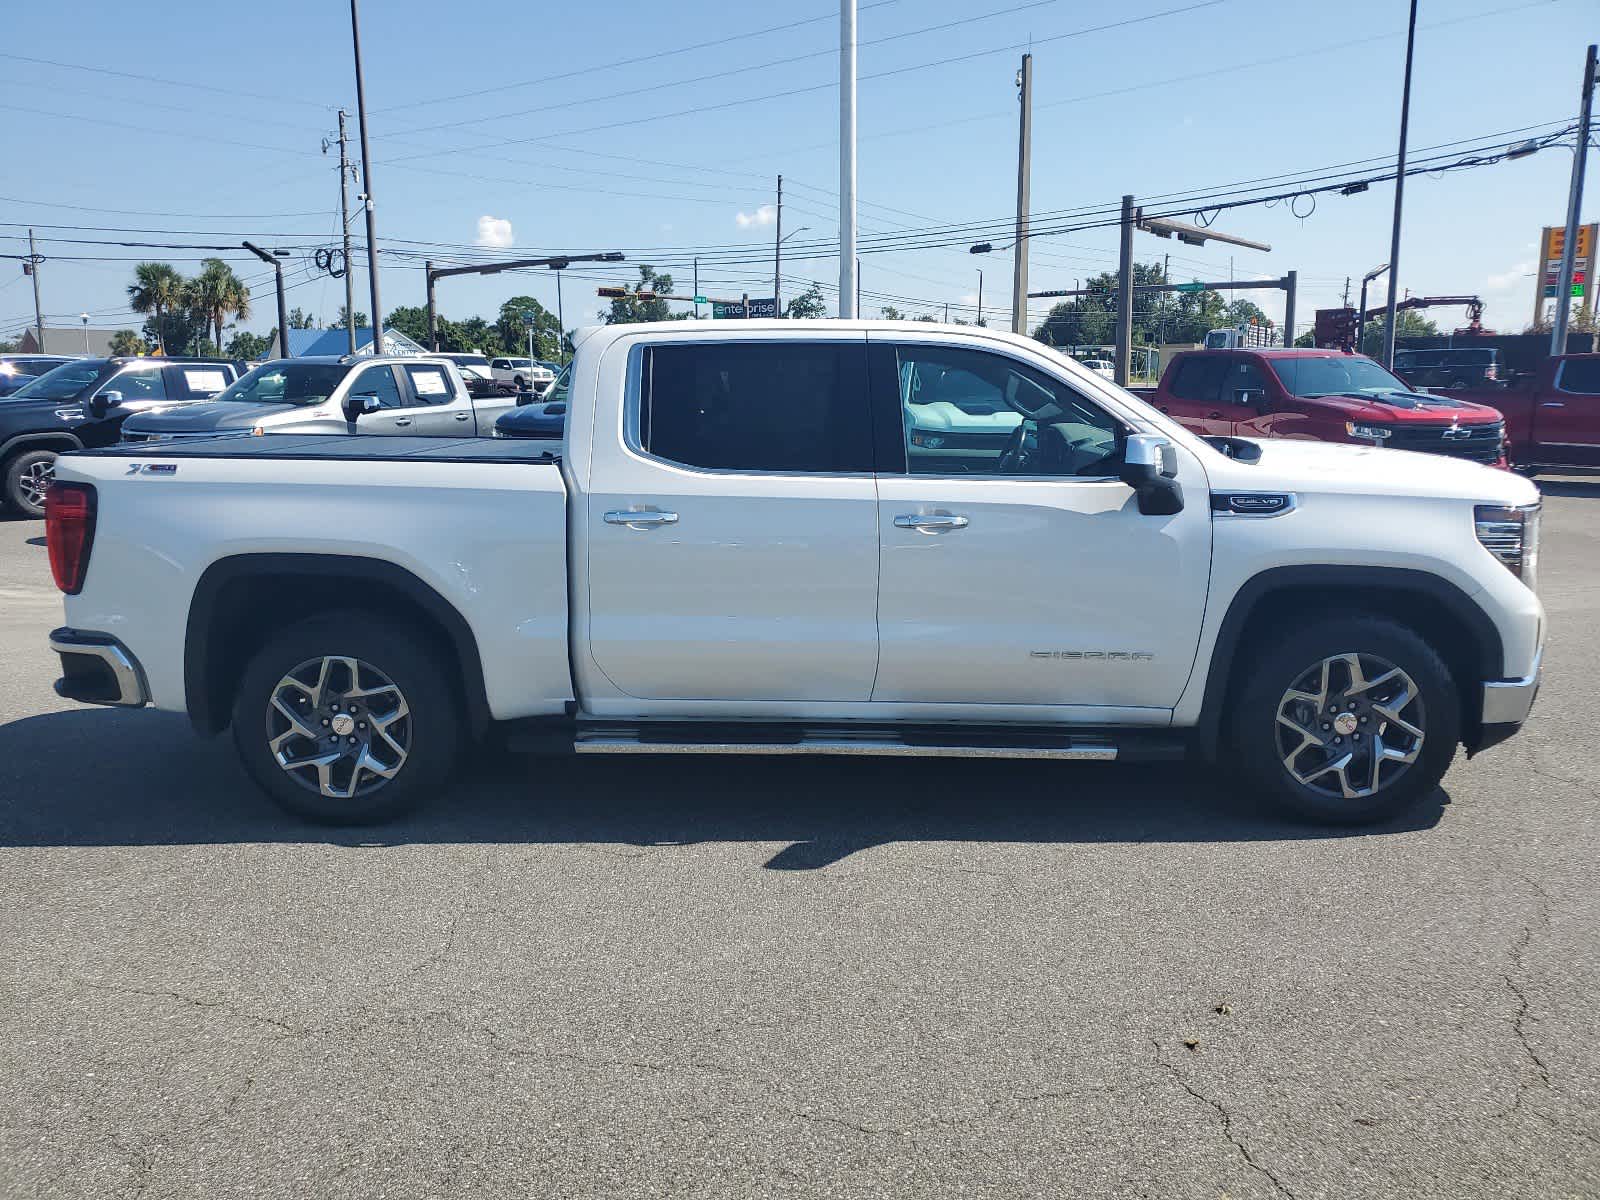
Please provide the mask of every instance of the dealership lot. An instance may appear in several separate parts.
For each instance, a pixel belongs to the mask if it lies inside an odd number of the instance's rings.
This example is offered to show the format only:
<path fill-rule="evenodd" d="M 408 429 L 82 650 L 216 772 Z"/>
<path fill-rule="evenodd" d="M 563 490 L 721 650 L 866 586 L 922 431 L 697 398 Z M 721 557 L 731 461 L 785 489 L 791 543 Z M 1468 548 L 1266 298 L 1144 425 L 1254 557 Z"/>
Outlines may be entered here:
<path fill-rule="evenodd" d="M 253 791 L 225 742 L 196 742 L 182 717 L 85 708 L 57 700 L 44 634 L 60 617 L 37 522 L 0 521 L 0 1022 L 0 1193 L 7 1196 L 610 1195 L 1329 1197 L 1589 1196 L 1600 1190 L 1600 1044 L 1593 1038 L 1600 853 L 1600 476 L 1547 477 L 1541 589 L 1552 623 L 1545 688 L 1526 732 L 1447 777 L 1447 797 L 1391 827 L 1348 834 L 1284 824 L 1194 770 L 1017 763 L 715 759 L 584 761 L 483 757 L 446 804 L 393 827 L 350 833 L 292 825 Z"/>

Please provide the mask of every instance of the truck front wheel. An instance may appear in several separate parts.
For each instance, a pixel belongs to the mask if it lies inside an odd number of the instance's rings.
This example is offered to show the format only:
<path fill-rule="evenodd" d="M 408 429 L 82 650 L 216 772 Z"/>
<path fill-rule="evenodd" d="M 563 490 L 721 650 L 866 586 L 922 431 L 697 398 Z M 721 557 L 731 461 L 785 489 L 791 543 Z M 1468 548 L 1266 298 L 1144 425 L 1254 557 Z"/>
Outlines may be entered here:
<path fill-rule="evenodd" d="M 1460 701 L 1447 664 L 1423 639 L 1402 624 L 1375 616 L 1327 617 L 1274 633 L 1253 662 L 1233 705 L 1231 742 L 1238 761 L 1263 793 L 1296 815 L 1325 823 L 1356 824 L 1382 820 L 1400 813 L 1435 788 L 1451 761 L 1460 738 Z"/>
<path fill-rule="evenodd" d="M 53 450 L 26 450 L 17 454 L 4 464 L 3 475 L 4 497 L 15 510 L 27 516 L 40 517 L 44 515 L 45 491 L 52 478 L 57 452 Z"/>
<path fill-rule="evenodd" d="M 341 613 L 309 618 L 278 633 L 250 660 L 242 675 L 232 711 L 232 736 L 244 766 L 258 785 L 281 806 L 302 817 L 330 824 L 363 824 L 395 817 L 443 787 L 459 748 L 462 727 L 455 694 L 436 655 L 413 629 L 362 614 Z"/>

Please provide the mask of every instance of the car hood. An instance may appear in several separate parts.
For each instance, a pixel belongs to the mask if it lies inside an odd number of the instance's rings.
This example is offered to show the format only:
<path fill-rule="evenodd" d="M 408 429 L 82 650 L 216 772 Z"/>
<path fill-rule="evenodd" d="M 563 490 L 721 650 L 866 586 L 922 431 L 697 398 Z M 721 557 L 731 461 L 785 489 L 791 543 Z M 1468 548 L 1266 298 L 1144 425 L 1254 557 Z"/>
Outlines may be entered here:
<path fill-rule="evenodd" d="M 1213 489 L 1228 489 L 1423 497 L 1515 505 L 1538 502 L 1539 491 L 1531 482 L 1513 472 L 1443 455 L 1293 439 L 1253 440 L 1262 453 L 1255 463 L 1229 458 L 1207 461 Z"/>
<path fill-rule="evenodd" d="M 1307 402 L 1331 408 L 1354 420 L 1407 424 L 1459 423 L 1466 424 L 1490 423 L 1501 419 L 1501 413 L 1491 407 L 1437 395 L 1399 391 L 1385 393 L 1380 396 L 1365 396 L 1357 394 L 1335 394 L 1302 398 Z"/>
<path fill-rule="evenodd" d="M 265 404 L 250 402 L 221 402 L 212 401 L 187 404 L 167 411 L 139 413 L 129 417 L 123 425 L 124 433 L 157 434 L 180 434 L 248 430 L 263 418 L 295 410 L 300 407 L 292 404 Z"/>

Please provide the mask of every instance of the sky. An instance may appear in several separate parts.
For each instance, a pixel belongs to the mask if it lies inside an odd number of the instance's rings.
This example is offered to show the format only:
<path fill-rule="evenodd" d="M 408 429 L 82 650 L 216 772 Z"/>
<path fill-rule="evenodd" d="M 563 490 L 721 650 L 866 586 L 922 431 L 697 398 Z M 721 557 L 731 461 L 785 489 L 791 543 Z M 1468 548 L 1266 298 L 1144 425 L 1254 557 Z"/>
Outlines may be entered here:
<path fill-rule="evenodd" d="M 363 0 L 362 28 L 383 307 L 424 303 L 423 258 L 442 263 L 620 249 L 624 264 L 568 269 L 560 296 L 568 328 L 594 322 L 597 286 L 633 278 L 641 262 L 669 269 L 679 294 L 691 294 L 696 256 L 702 295 L 772 295 L 777 175 L 784 175 L 782 297 L 821 282 L 831 307 L 838 287 L 838 5 L 819 0 L 765 6 L 718 3 L 491 4 L 455 11 L 418 0 Z M 1017 196 L 1017 65 L 1031 45 L 1034 77 L 1032 208 L 1031 289 L 1063 288 L 1117 265 L 1117 230 L 1099 224 L 1126 193 L 1187 220 L 1184 197 L 1258 180 L 1391 170 L 1398 136 L 1406 1 L 1202 0 L 860 0 L 858 138 L 863 315 L 889 304 L 908 313 L 975 317 L 980 269 L 985 317 L 1002 324 L 1011 305 L 1011 254 L 970 255 L 970 242 L 1005 243 Z M 137 329 L 125 295 L 135 261 L 165 260 L 190 273 L 210 251 L 106 245 L 122 241 L 287 248 L 288 302 L 332 322 L 344 300 L 343 283 L 315 268 L 315 249 L 338 245 L 338 170 L 321 145 L 356 101 L 347 9 L 335 0 L 282 0 L 269 8 L 173 1 L 145 20 L 105 0 L 14 7 L 0 51 L 0 107 L 10 152 L 0 187 L 0 255 L 24 254 L 30 224 L 38 236 L 46 324 Z M 1421 0 L 1410 126 L 1412 158 L 1500 148 L 1575 120 L 1585 45 L 1600 37 L 1600 8 L 1588 0 Z M 1399 285 L 1412 294 L 1480 294 L 1489 327 L 1518 332 L 1531 320 L 1539 227 L 1564 221 L 1572 152 L 1557 145 L 1522 159 L 1407 179 Z M 1270 244 L 1271 252 L 1135 237 L 1141 261 L 1169 254 L 1175 278 L 1275 278 L 1297 269 L 1301 326 L 1388 256 L 1394 185 L 1385 181 L 1357 195 L 1328 194 L 1217 212 L 1214 228 Z M 447 317 L 495 316 L 505 298 L 527 293 L 556 308 L 556 277 L 545 270 L 441 280 L 438 306 Z M 33 321 L 31 290 L 16 258 L 0 259 L 0 337 L 16 336 Z M 264 333 L 275 321 L 270 271 L 241 249 L 221 253 L 252 286 L 254 312 L 240 327 Z M 1241 292 L 1281 319 L 1281 292 Z M 358 254 L 357 310 L 369 311 L 364 261 Z M 1431 313 L 1444 329 L 1465 322 L 1459 309 Z M 1292 189 L 1256 182 L 1236 194 Z M 1036 323 L 1050 301 L 1029 302 Z"/>

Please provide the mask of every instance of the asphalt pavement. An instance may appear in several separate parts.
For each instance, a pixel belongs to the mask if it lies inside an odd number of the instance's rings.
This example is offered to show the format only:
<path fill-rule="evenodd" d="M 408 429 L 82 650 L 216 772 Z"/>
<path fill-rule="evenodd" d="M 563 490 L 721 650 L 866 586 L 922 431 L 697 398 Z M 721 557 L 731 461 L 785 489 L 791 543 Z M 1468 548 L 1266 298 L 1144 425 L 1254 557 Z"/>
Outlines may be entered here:
<path fill-rule="evenodd" d="M 1395 825 L 1352 833 L 1288 825 L 1236 793 L 1229 778 L 1184 767 L 751 759 L 563 760 L 483 756 L 442 804 L 399 825 L 356 834 L 305 827 L 277 814 L 241 775 L 226 740 L 197 741 L 181 716 L 89 708 L 58 700 L 44 633 L 60 620 L 38 523 L 0 519 L 0 1192 L 5 1197 L 734 1197 L 1563 1198 L 1600 1196 L 1600 735 L 1600 476 L 1547 478 L 1542 590 L 1551 620 L 1546 686 L 1522 736 L 1452 770 L 1441 794 Z"/>

